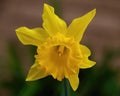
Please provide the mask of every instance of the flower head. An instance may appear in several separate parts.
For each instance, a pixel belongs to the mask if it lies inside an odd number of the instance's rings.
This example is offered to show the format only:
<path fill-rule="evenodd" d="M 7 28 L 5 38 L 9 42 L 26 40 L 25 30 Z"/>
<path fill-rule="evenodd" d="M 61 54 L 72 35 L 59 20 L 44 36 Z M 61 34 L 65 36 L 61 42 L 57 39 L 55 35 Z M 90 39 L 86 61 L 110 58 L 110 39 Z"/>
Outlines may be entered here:
<path fill-rule="evenodd" d="M 29 81 L 31 81 L 43 78 L 49 75 L 50 75 L 54 76 L 52 77 L 60 81 L 64 78 L 67 78 L 69 81 L 73 90 L 76 90 L 78 88 L 79 82 L 78 73 L 79 75 L 79 69 L 83 69 L 93 67 L 91 66 L 95 65 L 95 62 L 88 59 L 88 58 L 91 54 L 90 50 L 85 46 L 79 43 L 81 40 L 84 32 L 86 28 L 95 15 L 96 11 L 95 9 L 93 10 L 81 17 L 74 19 L 71 24 L 67 27 L 66 23 L 61 19 L 54 13 L 54 9 L 52 6 L 45 4 L 44 3 L 44 8 L 42 17 L 43 21 L 43 28 L 36 28 L 30 29 L 26 27 L 21 27 L 15 30 L 19 39 L 23 44 L 28 45 L 33 45 L 37 46 L 37 55 L 35 55 L 35 62 L 30 69 L 26 80 Z"/>

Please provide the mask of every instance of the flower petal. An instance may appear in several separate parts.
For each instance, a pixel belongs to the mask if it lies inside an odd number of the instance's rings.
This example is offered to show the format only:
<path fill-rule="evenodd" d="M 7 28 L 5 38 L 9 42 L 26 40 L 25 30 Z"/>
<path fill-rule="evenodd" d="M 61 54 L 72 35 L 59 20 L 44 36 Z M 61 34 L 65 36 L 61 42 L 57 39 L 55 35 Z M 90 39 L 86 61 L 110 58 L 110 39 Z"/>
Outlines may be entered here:
<path fill-rule="evenodd" d="M 83 34 L 86 28 L 95 15 L 96 13 L 96 9 L 93 10 L 81 17 L 74 19 L 68 28 L 68 31 L 66 35 L 72 37 L 77 41 L 79 41 L 77 42 L 81 41 Z"/>
<path fill-rule="evenodd" d="M 44 29 L 40 28 L 28 29 L 30 28 L 25 27 L 21 27 L 17 29 L 16 28 L 16 33 L 19 39 L 23 44 L 28 45 L 33 45 L 37 46 L 43 42 L 45 41 L 45 40 L 48 36 L 48 35 Z"/>
<path fill-rule="evenodd" d="M 84 45 L 80 44 L 80 46 L 79 46 L 83 56 L 86 57 L 90 56 L 91 55 L 91 51 Z"/>
<path fill-rule="evenodd" d="M 40 67 L 40 65 L 36 63 L 34 64 L 33 65 L 30 69 L 28 75 L 26 79 L 26 81 L 32 81 L 40 79 L 45 77 L 49 75 L 47 74 L 45 68 Z"/>
<path fill-rule="evenodd" d="M 53 7 L 46 4 L 44 4 L 44 8 L 42 17 L 43 19 L 43 26 L 45 30 L 50 34 L 48 35 L 52 35 L 50 36 L 57 34 L 55 33 L 59 32 L 64 34 L 66 31 L 67 27 L 65 22 L 57 16 L 54 12 L 54 8 Z"/>
<path fill-rule="evenodd" d="M 78 74 L 72 74 L 74 75 L 69 75 L 68 79 L 70 83 L 70 84 L 74 91 L 76 91 L 77 87 L 78 89 L 79 81 Z"/>
<path fill-rule="evenodd" d="M 85 46 L 84 45 L 80 45 L 80 49 L 82 53 L 83 57 L 83 58 L 79 65 L 81 69 L 89 68 L 95 65 L 97 63 L 88 59 L 88 58 L 91 54 L 90 50 Z"/>
<path fill-rule="evenodd" d="M 95 65 L 97 63 L 93 61 L 92 61 L 87 58 L 83 59 L 83 60 L 80 64 L 80 68 L 83 69 L 89 68 Z"/>

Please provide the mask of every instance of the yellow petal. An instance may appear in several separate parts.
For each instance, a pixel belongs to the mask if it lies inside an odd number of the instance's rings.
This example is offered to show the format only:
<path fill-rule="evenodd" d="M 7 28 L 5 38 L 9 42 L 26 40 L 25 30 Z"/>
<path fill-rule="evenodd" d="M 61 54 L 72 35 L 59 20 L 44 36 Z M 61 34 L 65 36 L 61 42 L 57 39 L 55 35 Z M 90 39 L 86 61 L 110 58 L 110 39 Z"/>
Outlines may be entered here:
<path fill-rule="evenodd" d="M 92 61 L 87 58 L 83 59 L 83 60 L 80 64 L 80 68 L 83 69 L 89 68 L 95 65 L 97 63 L 93 61 Z"/>
<path fill-rule="evenodd" d="M 17 29 L 16 28 L 16 33 L 19 39 L 23 44 L 28 45 L 33 45 L 37 46 L 43 42 L 45 41 L 45 40 L 48 36 L 48 35 L 44 29 L 40 28 L 28 29 L 30 28 L 25 27 L 21 27 Z"/>
<path fill-rule="evenodd" d="M 48 35 L 52 35 L 50 36 L 57 34 L 55 33 L 59 32 L 64 34 L 66 31 L 66 23 L 61 19 L 54 13 L 54 8 L 52 6 L 45 4 L 44 3 L 44 8 L 42 17 L 43 19 L 43 26 L 45 30 L 50 34 Z"/>
<path fill-rule="evenodd" d="M 76 91 L 78 87 L 79 83 L 79 81 L 78 74 L 72 74 L 74 75 L 69 75 L 68 79 L 73 90 Z"/>
<path fill-rule="evenodd" d="M 80 49 L 82 53 L 83 57 L 83 58 L 79 65 L 81 69 L 89 68 L 95 65 L 97 63 L 88 59 L 88 58 L 91 54 L 90 50 L 85 46 L 84 45 L 80 45 Z"/>
<path fill-rule="evenodd" d="M 80 44 L 80 46 L 79 46 L 83 56 L 86 57 L 90 56 L 91 55 L 91 51 L 84 45 Z"/>
<path fill-rule="evenodd" d="M 81 41 L 83 35 L 86 28 L 91 21 L 95 15 L 96 13 L 96 9 L 93 10 L 81 17 L 74 19 L 68 28 L 68 31 L 66 35 L 72 37 L 77 41 L 79 41 L 77 42 Z"/>
<path fill-rule="evenodd" d="M 40 79 L 45 77 L 49 75 L 47 74 L 45 68 L 40 67 L 40 65 L 36 63 L 34 64 L 33 65 L 30 69 L 28 75 L 26 79 L 26 81 L 32 81 Z"/>

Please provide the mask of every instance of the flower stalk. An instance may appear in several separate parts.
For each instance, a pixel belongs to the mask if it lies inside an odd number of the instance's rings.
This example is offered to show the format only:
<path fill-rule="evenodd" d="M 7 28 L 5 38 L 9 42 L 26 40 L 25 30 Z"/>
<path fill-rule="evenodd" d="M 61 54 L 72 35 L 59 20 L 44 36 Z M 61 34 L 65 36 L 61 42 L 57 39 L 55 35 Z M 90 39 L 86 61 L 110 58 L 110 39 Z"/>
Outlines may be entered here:
<path fill-rule="evenodd" d="M 64 87 L 65 91 L 64 92 L 64 96 L 70 96 L 70 94 L 69 83 L 67 79 L 65 79 L 63 80 L 64 84 Z"/>

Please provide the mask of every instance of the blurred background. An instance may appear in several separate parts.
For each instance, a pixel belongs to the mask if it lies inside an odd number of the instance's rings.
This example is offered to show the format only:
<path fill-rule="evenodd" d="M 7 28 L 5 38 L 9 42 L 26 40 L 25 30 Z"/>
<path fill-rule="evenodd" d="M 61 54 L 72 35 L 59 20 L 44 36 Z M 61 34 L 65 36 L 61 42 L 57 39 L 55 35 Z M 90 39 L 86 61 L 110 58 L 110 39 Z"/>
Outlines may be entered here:
<path fill-rule="evenodd" d="M 25 46 L 21 44 L 16 35 L 15 29 L 21 26 L 26 26 L 30 28 L 38 27 L 42 27 L 42 21 L 41 17 L 44 3 L 47 3 L 54 6 L 56 14 L 57 14 L 66 21 L 68 25 L 70 24 L 73 19 L 81 16 L 95 8 L 97 9 L 97 13 L 95 17 L 88 27 L 84 35 L 83 39 L 81 43 L 87 45 L 91 49 L 92 53 L 91 59 L 97 62 L 95 66 L 89 69 L 81 70 L 79 74 L 80 79 L 80 83 L 79 87 L 76 92 L 73 92 L 68 82 L 67 85 L 69 89 L 69 96 L 120 96 L 120 36 L 120 0 L 63 0 L 0 0 L 0 57 L 0 96 L 65 96 L 64 93 L 63 82 L 58 82 L 60 81 L 55 80 L 50 76 L 43 79 L 31 82 L 25 82 L 26 76 L 30 67 L 34 62 L 34 56 L 36 53 L 36 47 L 32 46 Z"/>

